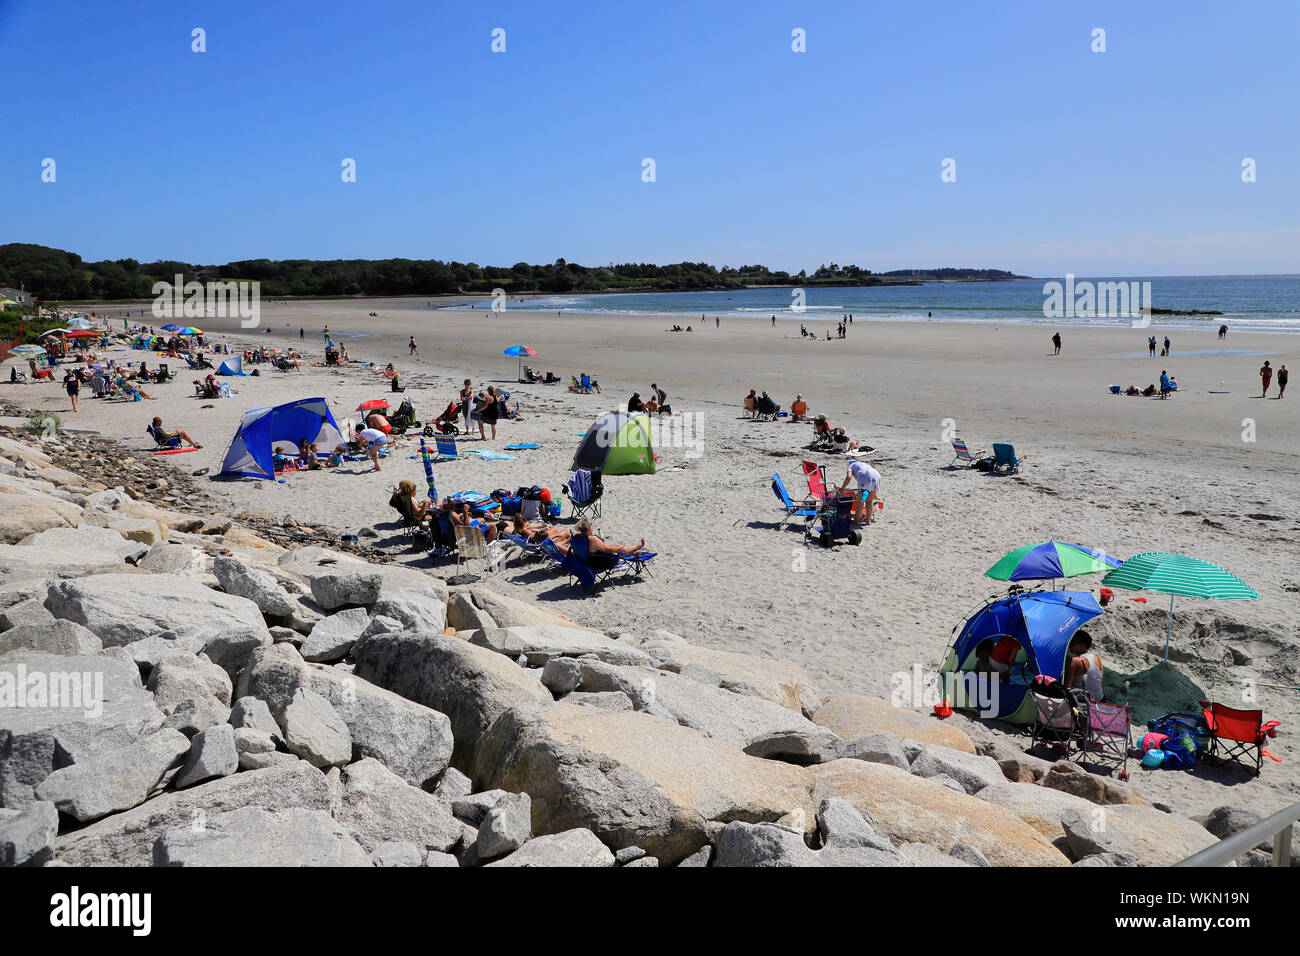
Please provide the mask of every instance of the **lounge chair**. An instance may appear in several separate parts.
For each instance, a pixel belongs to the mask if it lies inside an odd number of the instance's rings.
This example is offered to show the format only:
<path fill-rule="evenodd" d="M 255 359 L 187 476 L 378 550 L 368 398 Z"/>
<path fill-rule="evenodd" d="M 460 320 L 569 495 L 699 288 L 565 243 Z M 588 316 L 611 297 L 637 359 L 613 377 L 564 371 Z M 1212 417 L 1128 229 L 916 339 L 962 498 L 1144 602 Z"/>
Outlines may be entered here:
<path fill-rule="evenodd" d="M 746 396 L 743 403 L 743 407 L 745 415 L 744 417 L 756 417 L 756 400 L 752 397 Z"/>
<path fill-rule="evenodd" d="M 476 526 L 454 525 L 458 571 L 462 561 L 467 562 L 474 559 L 485 559 L 487 571 L 499 571 L 506 556 L 507 543 L 494 540 L 490 545 L 486 540 L 482 529 Z"/>
<path fill-rule="evenodd" d="M 603 495 L 603 487 L 600 469 L 587 470 L 579 468 L 562 490 L 572 506 L 572 517 L 577 518 L 586 515 L 597 518 L 601 516 L 601 499 Z"/>
<path fill-rule="evenodd" d="M 1279 721 L 1264 722 L 1261 710 L 1240 710 L 1210 701 L 1201 701 L 1202 713 L 1211 735 L 1209 757 L 1220 763 L 1237 762 L 1247 769 L 1253 769 L 1255 776 L 1259 776 L 1262 768 L 1262 757 L 1267 756 L 1278 763 L 1282 761 L 1264 749 L 1265 740 L 1275 737 Z"/>
<path fill-rule="evenodd" d="M 154 440 L 157 447 L 164 449 L 176 448 L 181 446 L 182 442 L 180 438 L 175 436 L 169 436 L 164 432 L 154 427 L 152 423 L 146 427 L 147 435 Z"/>
<path fill-rule="evenodd" d="M 801 463 L 801 471 L 807 481 L 809 492 L 809 502 L 823 503 L 832 497 L 826 482 L 824 466 L 804 459 Z"/>
<path fill-rule="evenodd" d="M 553 385 L 560 384 L 562 380 L 552 372 L 548 371 L 545 378 L 542 383 L 545 385 Z"/>
<path fill-rule="evenodd" d="M 808 447 L 812 450 L 819 450 L 830 451 L 834 446 L 834 432 L 825 416 L 819 415 L 814 421 L 814 440 Z"/>
<path fill-rule="evenodd" d="M 783 528 L 792 520 L 798 518 L 808 519 L 814 517 L 819 509 L 807 503 L 795 503 L 790 496 L 779 473 L 772 473 L 772 489 L 782 504 L 784 515 L 779 527 Z"/>
<path fill-rule="evenodd" d="M 579 390 L 583 393 L 589 393 L 592 391 L 590 375 L 584 374 L 580 378 Z"/>
<path fill-rule="evenodd" d="M 429 519 L 417 520 L 415 516 L 411 499 L 409 495 L 404 495 L 399 492 L 394 492 L 389 501 L 389 506 L 397 510 L 402 522 L 402 533 L 407 536 L 418 533 L 428 537 L 429 531 Z M 432 545 L 431 539 L 428 543 Z"/>
<path fill-rule="evenodd" d="M 969 449 L 965 440 L 961 438 L 953 438 L 951 443 L 955 456 L 949 466 L 950 468 L 958 462 L 964 462 L 969 466 L 986 456 L 987 452 L 982 449 L 973 452 Z"/>
<path fill-rule="evenodd" d="M 590 554 L 589 549 L 589 539 L 582 535 L 573 535 L 567 554 L 557 547 L 562 556 L 561 567 L 589 593 L 602 584 L 606 583 L 615 573 L 630 573 L 638 577 L 644 572 L 649 574 L 648 565 L 657 555 L 652 552 L 641 552 L 627 556 L 604 554 Z"/>
<path fill-rule="evenodd" d="M 434 435 L 436 453 L 439 460 L 451 460 L 459 458 L 455 437 L 447 435 Z"/>
<path fill-rule="evenodd" d="M 761 421 L 773 421 L 777 418 L 780 411 L 780 406 L 773 400 L 769 397 L 764 396 L 760 396 L 755 404 L 755 417 Z"/>
<path fill-rule="evenodd" d="M 1027 456 L 1017 456 L 1013 446 L 1007 443 L 993 443 L 993 450 L 995 458 L 994 470 L 1003 472 L 1005 474 L 1017 474 L 1021 464 Z"/>

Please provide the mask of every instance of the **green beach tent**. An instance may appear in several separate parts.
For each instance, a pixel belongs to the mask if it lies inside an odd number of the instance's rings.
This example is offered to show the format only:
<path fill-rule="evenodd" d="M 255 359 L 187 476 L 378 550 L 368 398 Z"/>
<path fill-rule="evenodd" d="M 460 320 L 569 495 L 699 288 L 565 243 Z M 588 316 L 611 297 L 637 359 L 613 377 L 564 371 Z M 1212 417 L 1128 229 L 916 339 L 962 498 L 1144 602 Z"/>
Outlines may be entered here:
<path fill-rule="evenodd" d="M 600 417 L 584 435 L 575 454 L 571 469 L 601 470 L 603 475 L 640 474 L 655 474 L 655 458 L 652 442 L 650 419 L 646 414 L 615 411 Z"/>

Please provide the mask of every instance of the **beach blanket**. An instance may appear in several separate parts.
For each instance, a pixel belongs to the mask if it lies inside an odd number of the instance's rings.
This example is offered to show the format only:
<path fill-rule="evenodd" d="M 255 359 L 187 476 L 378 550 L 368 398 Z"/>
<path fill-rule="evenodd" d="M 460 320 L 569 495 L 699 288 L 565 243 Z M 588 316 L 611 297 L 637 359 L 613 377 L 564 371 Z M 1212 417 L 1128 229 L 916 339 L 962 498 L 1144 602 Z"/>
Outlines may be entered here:
<path fill-rule="evenodd" d="M 527 444 L 515 444 L 504 446 L 506 451 L 517 450 L 521 450 L 536 449 L 541 447 L 541 445 L 536 443 L 531 443 Z"/>
<path fill-rule="evenodd" d="M 516 460 L 517 456 L 510 455 L 495 451 L 490 450 L 476 449 L 477 450 L 467 451 L 462 454 L 476 456 L 483 460 L 495 461 L 498 460 Z"/>

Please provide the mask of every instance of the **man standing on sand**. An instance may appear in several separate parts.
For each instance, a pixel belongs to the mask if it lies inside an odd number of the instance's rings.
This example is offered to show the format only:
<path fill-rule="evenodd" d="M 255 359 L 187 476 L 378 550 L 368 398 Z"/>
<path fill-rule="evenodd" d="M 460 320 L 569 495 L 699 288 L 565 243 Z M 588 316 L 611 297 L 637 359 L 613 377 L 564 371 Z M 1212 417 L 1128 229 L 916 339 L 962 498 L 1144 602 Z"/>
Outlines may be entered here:
<path fill-rule="evenodd" d="M 305 341 L 305 328 L 300 326 L 300 341 Z"/>
<path fill-rule="evenodd" d="M 418 355 L 418 346 L 412 334 L 408 344 L 408 355 Z"/>
<path fill-rule="evenodd" d="M 1052 337 L 1052 341 L 1054 348 L 1054 355 L 1059 355 L 1062 342 L 1062 338 L 1059 332 L 1056 332 Z"/>
<path fill-rule="evenodd" d="M 1171 353 L 1171 340 L 1167 335 L 1164 339 L 1164 353 L 1166 357 Z"/>
<path fill-rule="evenodd" d="M 1271 383 L 1273 371 L 1268 360 L 1265 361 L 1259 372 L 1262 382 L 1263 389 L 1261 397 L 1266 397 L 1267 391 Z"/>
<path fill-rule="evenodd" d="M 1150 357 L 1155 357 L 1156 353 L 1157 345 L 1156 337 L 1153 335 L 1148 338 L 1149 353 Z"/>
<path fill-rule="evenodd" d="M 328 325 L 325 325 L 322 331 L 323 337 L 327 343 L 330 341 L 330 331 Z"/>
<path fill-rule="evenodd" d="M 1277 375 L 1279 390 L 1277 397 L 1279 399 L 1283 397 L 1289 376 L 1287 367 L 1284 363 L 1279 369 Z"/>
<path fill-rule="evenodd" d="M 720 328 L 720 320 L 718 316 L 715 316 L 715 329 Z"/>

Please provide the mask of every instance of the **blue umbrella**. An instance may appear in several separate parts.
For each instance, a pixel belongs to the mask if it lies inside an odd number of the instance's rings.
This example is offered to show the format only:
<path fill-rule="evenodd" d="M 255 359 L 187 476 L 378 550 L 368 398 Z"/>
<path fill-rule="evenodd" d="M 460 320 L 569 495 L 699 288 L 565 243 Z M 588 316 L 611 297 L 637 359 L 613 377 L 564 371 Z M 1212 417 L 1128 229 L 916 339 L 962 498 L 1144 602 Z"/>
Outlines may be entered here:
<path fill-rule="evenodd" d="M 1005 556 L 986 572 L 986 576 L 999 580 L 1037 580 L 1063 578 L 1083 574 L 1095 573 L 1120 566 L 1123 562 L 1101 551 L 1080 545 L 1050 541 L 1022 547 Z"/>
<path fill-rule="evenodd" d="M 183 327 L 178 324 L 172 323 L 160 327 L 165 331 L 176 332 Z"/>

